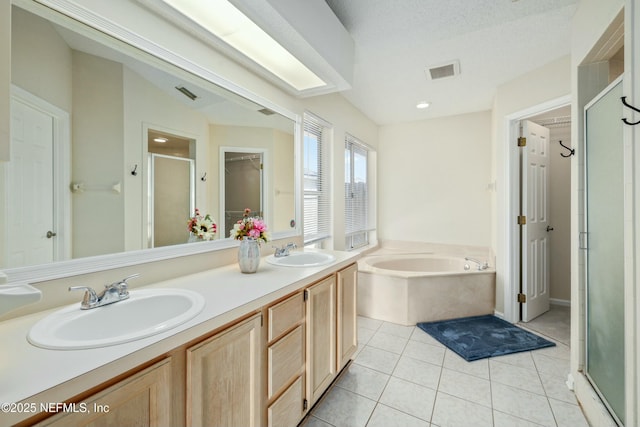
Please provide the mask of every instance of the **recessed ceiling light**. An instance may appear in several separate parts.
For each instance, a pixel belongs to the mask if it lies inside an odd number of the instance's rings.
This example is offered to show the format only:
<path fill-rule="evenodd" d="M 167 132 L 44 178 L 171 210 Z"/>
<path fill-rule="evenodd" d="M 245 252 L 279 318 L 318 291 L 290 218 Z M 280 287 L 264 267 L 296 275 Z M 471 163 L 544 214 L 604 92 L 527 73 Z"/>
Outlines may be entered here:
<path fill-rule="evenodd" d="M 429 107 L 430 105 L 430 103 L 426 101 L 420 101 L 416 106 L 416 108 L 421 109 L 425 109 Z"/>
<path fill-rule="evenodd" d="M 160 143 L 164 143 L 168 142 L 168 139 L 163 137 L 158 137 L 154 138 L 154 141 Z"/>

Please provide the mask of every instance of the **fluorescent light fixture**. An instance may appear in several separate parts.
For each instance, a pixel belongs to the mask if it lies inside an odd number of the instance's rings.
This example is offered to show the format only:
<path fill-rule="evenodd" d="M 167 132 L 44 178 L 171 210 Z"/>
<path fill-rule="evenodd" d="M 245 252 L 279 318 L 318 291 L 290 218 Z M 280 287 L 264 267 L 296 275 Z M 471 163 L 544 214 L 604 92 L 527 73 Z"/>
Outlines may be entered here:
<path fill-rule="evenodd" d="M 299 91 L 325 86 L 325 82 L 317 76 L 282 46 L 239 10 L 226 0 L 162 0 L 162 1 L 248 57 Z"/>
<path fill-rule="evenodd" d="M 426 101 L 420 101 L 416 106 L 416 108 L 421 109 L 425 109 L 429 107 L 430 105 L 430 103 Z"/>

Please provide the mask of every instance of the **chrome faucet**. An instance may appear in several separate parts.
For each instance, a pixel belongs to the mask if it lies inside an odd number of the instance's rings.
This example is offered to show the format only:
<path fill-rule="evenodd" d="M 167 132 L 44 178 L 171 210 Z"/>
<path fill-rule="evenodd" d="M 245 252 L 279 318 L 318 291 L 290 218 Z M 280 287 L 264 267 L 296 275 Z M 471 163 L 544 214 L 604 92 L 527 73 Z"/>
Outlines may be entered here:
<path fill-rule="evenodd" d="M 482 271 L 488 269 L 489 267 L 489 265 L 487 261 L 483 262 L 473 258 L 468 257 L 464 257 L 466 261 L 470 261 L 476 263 L 478 266 L 478 271 Z"/>
<path fill-rule="evenodd" d="M 284 257 L 289 255 L 290 250 L 298 248 L 296 247 L 298 246 L 294 243 L 290 242 L 280 248 L 274 247 L 275 248 L 274 257 Z"/>
<path fill-rule="evenodd" d="M 99 307 L 127 299 L 129 296 L 127 280 L 135 278 L 139 276 L 139 274 L 134 274 L 111 284 L 105 285 L 105 289 L 99 294 L 91 287 L 83 286 L 77 286 L 69 287 L 69 291 L 81 290 L 85 291 L 81 305 L 81 309 L 85 310 Z"/>

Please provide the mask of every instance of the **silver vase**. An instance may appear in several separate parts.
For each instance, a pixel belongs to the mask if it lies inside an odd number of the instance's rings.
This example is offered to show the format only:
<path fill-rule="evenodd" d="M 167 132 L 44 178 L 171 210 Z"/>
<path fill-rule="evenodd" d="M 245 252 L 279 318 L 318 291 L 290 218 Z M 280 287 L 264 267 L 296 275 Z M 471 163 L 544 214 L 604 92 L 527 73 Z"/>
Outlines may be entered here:
<path fill-rule="evenodd" d="M 242 273 L 254 273 L 257 271 L 260 261 L 260 248 L 256 239 L 250 238 L 245 238 L 240 241 L 240 245 L 238 253 L 238 263 Z"/>

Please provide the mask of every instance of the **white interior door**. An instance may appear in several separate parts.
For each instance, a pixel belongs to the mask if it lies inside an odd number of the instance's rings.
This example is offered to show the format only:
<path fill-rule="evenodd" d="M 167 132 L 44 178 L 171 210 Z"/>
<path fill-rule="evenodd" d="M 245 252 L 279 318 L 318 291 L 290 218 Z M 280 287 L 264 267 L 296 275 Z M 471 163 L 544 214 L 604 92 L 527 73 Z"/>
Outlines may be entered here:
<path fill-rule="evenodd" d="M 526 223 L 522 228 L 522 267 L 523 293 L 526 297 L 522 310 L 522 321 L 529 321 L 549 310 L 549 270 L 550 260 L 548 232 L 549 220 L 549 172 L 550 168 L 549 147 L 549 129 L 529 121 L 523 121 L 523 134 L 527 142 L 522 152 L 522 215 L 526 215 Z"/>
<path fill-rule="evenodd" d="M 18 267 L 48 263 L 54 260 L 54 242 L 55 237 L 53 195 L 53 117 L 16 100 L 11 101 L 11 160 L 7 165 L 6 189 L 8 212 L 6 224 L 7 248 L 7 259 L 4 267 Z"/>

